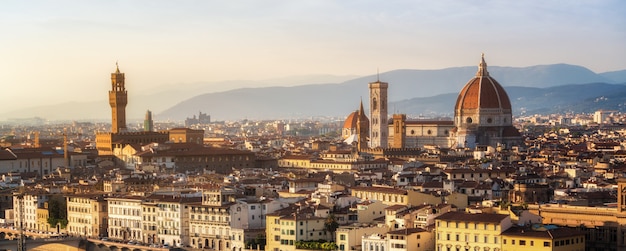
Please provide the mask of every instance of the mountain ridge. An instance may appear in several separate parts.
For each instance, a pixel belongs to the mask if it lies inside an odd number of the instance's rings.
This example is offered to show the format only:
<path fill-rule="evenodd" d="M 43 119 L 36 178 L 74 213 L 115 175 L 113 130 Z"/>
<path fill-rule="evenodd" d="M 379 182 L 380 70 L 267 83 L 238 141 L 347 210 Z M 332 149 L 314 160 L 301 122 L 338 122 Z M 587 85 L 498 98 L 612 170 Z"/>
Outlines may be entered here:
<path fill-rule="evenodd" d="M 438 112 L 453 113 L 454 100 L 448 104 L 448 109 L 433 108 L 438 96 L 446 97 L 455 96 L 460 90 L 476 73 L 477 66 L 464 66 L 432 70 L 399 69 L 372 75 L 360 77 L 339 83 L 315 84 L 305 84 L 293 86 L 245 87 L 236 89 L 207 92 L 210 87 L 198 84 L 190 90 L 170 90 L 156 91 L 146 95 L 129 93 L 129 103 L 127 108 L 128 120 L 141 119 L 147 110 L 152 110 L 156 120 L 182 120 L 195 114 L 199 111 L 210 114 L 216 120 L 226 120 L 246 118 L 262 119 L 297 118 L 312 116 L 345 116 L 358 108 L 359 101 L 363 98 L 366 105 L 369 94 L 367 84 L 378 79 L 389 83 L 389 93 L 390 111 L 418 114 L 428 114 Z M 533 88 L 547 88 L 572 84 L 602 83 L 618 84 L 626 70 L 598 74 L 582 66 L 563 64 L 554 64 L 523 67 L 489 66 L 490 75 L 506 88 L 510 96 L 515 92 L 508 89 L 513 86 Z M 110 118 L 110 109 L 107 100 L 89 102 L 53 104 L 43 107 L 22 108 L 0 114 L 0 118 L 42 117 L 52 120 L 71 120 L 82 119 L 93 120 Z M 424 98 L 421 105 L 404 102 L 416 98 Z M 515 110 L 517 103 L 511 98 Z M 252 85 L 255 81 L 249 81 L 247 85 Z M 603 93 L 606 97 L 611 93 Z M 521 103 L 525 107 L 531 107 Z M 423 109 L 420 113 L 418 108 Z"/>

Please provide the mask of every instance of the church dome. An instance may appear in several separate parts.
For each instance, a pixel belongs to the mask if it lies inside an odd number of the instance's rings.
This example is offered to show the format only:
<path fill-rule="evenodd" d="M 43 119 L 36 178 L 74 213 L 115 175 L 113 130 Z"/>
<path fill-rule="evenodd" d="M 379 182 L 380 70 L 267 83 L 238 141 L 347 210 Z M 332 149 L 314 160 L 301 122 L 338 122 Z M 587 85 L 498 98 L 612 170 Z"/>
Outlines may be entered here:
<path fill-rule="evenodd" d="M 359 115 L 359 110 L 352 112 L 346 119 L 343 126 L 343 129 L 356 129 L 357 127 Z M 365 125 L 369 125 L 369 120 L 365 114 L 362 114 L 361 117 L 362 120 L 366 121 Z"/>
<path fill-rule="evenodd" d="M 472 109 L 500 109 L 503 111 L 511 111 L 511 103 L 507 94 L 503 87 L 493 78 L 489 74 L 487 70 L 487 65 L 484 59 L 484 54 L 480 61 L 479 69 L 475 77 L 468 81 L 468 82 L 460 92 L 455 105 L 455 111 L 458 111 Z"/>

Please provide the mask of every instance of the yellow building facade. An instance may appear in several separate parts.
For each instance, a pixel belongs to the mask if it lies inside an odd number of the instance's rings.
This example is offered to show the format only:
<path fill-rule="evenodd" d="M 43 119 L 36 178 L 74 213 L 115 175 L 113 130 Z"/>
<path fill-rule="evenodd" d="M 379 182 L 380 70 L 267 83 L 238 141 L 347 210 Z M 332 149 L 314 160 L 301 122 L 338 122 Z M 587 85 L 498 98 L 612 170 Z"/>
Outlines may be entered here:
<path fill-rule="evenodd" d="M 107 222 L 106 223 L 107 213 L 107 204 L 102 196 L 94 196 L 68 195 L 66 197 L 67 213 L 68 224 L 66 229 L 68 234 L 90 237 L 101 237 L 106 236 Z"/>
<path fill-rule="evenodd" d="M 542 225 L 538 227 L 513 227 L 502 233 L 502 251 L 525 251 L 529 250 L 538 251 L 585 251 L 585 236 L 583 232 L 573 229 L 564 227 L 548 228 L 551 226 L 544 226 Z"/>
<path fill-rule="evenodd" d="M 501 234 L 512 226 L 512 223 L 509 215 L 495 214 L 473 214 L 458 212 L 449 212 L 440 216 L 435 220 L 436 244 L 435 246 L 437 251 L 475 250 L 494 251 L 501 251 L 502 238 Z"/>
<path fill-rule="evenodd" d="M 353 187 L 351 191 L 352 196 L 360 198 L 364 200 L 376 200 L 381 202 L 387 205 L 407 205 L 408 201 L 408 193 L 406 190 L 388 187 Z"/>

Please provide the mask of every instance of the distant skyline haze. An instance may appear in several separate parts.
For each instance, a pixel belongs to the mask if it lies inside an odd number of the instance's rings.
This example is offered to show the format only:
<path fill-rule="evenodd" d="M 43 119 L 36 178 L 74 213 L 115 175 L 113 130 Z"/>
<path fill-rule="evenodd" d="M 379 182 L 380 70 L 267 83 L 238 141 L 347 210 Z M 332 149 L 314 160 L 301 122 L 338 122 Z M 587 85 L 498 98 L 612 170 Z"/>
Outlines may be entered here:
<path fill-rule="evenodd" d="M 129 97 L 190 85 L 215 85 L 215 92 L 241 87 L 284 86 L 309 83 L 340 82 L 358 76 L 364 76 L 399 69 L 435 69 L 476 65 L 484 51 L 488 65 L 521 67 L 525 66 L 560 63 L 579 65 L 599 73 L 626 69 L 626 21 L 624 1 L 392 1 L 312 1 L 163 1 L 157 0 L 121 1 L 4 1 L 0 10 L 0 75 L 2 79 L 3 112 L 25 107 L 74 101 L 105 100 L 116 61 L 126 76 Z"/>

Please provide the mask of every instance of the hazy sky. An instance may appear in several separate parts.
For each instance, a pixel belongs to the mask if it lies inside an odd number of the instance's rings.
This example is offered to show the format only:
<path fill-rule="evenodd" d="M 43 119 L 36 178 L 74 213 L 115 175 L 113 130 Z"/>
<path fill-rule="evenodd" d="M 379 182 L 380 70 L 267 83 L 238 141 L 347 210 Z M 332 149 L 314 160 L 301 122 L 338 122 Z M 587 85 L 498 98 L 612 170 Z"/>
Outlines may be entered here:
<path fill-rule="evenodd" d="M 75 100 L 106 100 L 110 75 L 118 61 L 122 71 L 126 73 L 128 90 L 137 92 L 160 86 L 227 80 L 257 80 L 309 74 L 366 75 L 397 69 L 436 69 L 477 64 L 483 51 L 490 66 L 528 66 L 542 64 L 565 63 L 580 65 L 597 72 L 626 69 L 626 0 L 557 1 L 535 0 L 515 1 L 462 0 L 457 1 L 325 0 L 173 1 L 148 0 L 92 1 L 37 1 L 3 0 L 0 6 L 0 72 L 2 109 Z"/>

